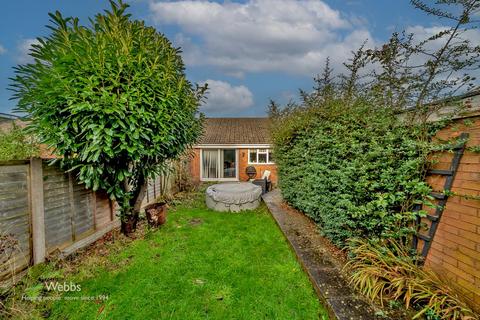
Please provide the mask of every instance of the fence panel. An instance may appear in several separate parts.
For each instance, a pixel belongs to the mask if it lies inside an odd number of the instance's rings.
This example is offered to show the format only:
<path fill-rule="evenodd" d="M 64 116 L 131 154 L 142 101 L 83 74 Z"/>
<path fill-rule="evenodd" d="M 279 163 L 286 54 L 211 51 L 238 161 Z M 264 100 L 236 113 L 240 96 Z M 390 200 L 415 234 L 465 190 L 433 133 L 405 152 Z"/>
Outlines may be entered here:
<path fill-rule="evenodd" d="M 110 200 L 105 192 L 93 192 L 77 182 L 73 175 L 64 172 L 59 168 L 39 159 L 22 161 L 6 162 L 0 163 L 0 251 L 7 243 L 5 235 L 10 234 L 19 242 L 15 251 L 8 244 L 6 249 L 15 252 L 7 262 L 7 255 L 3 250 L 0 259 L 0 279 L 4 279 L 34 263 L 44 262 L 45 256 L 58 250 L 62 254 L 68 254 L 94 241 L 117 225 L 118 206 Z M 160 177 L 149 183 L 148 194 L 144 201 L 144 205 L 151 203 L 160 195 L 160 187 L 162 178 Z"/>
<path fill-rule="evenodd" d="M 159 176 L 158 178 L 157 176 L 154 182 L 155 194 L 156 197 L 159 197 L 161 194 L 161 187 L 160 183 L 161 177 Z"/>
<path fill-rule="evenodd" d="M 73 208 L 75 215 L 74 225 L 74 229 L 75 239 L 80 239 L 85 235 L 93 232 L 95 228 L 94 224 L 93 211 L 93 196 L 91 190 L 87 190 L 83 184 L 72 182 L 73 186 Z"/>
<path fill-rule="evenodd" d="M 45 233 L 47 252 L 50 252 L 59 247 L 67 245 L 73 242 L 73 224 L 70 205 L 69 184 L 68 175 L 64 173 L 56 167 L 44 163 L 43 167 L 44 185 L 44 199 L 45 221 Z"/>
<path fill-rule="evenodd" d="M 97 228 L 101 228 L 108 224 L 112 221 L 112 209 L 111 207 L 112 205 L 107 194 L 104 192 L 97 192 L 96 195 L 96 222 Z"/>
<path fill-rule="evenodd" d="M 28 164 L 13 164 L 9 165 L 0 166 L 0 237 L 2 237 L 2 247 L 10 244 L 10 239 L 16 242 L 14 248 L 16 248 L 15 252 L 10 252 L 11 248 L 5 248 L 0 259 L 0 279 L 19 269 L 23 269 L 30 263 L 31 257 L 30 228 L 29 193 L 29 168 Z"/>
<path fill-rule="evenodd" d="M 157 195 L 156 196 L 155 189 L 154 180 L 150 179 L 148 179 L 148 185 L 145 200 L 144 198 L 144 202 L 148 203 L 153 201 L 155 200 Z"/>

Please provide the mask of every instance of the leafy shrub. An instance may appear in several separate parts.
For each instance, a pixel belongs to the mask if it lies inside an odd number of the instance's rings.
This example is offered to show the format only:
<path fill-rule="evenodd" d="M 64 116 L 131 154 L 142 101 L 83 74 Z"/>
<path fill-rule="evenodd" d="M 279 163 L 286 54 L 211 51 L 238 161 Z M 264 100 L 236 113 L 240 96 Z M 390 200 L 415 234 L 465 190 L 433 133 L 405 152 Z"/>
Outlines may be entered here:
<path fill-rule="evenodd" d="M 22 160 L 39 155 L 39 147 L 35 140 L 32 138 L 20 127 L 14 124 L 13 123 L 12 129 L 4 131 L 0 130 L 0 161 L 17 160 Z"/>
<path fill-rule="evenodd" d="M 417 264 L 417 260 L 404 246 L 391 239 L 383 243 L 360 240 L 353 240 L 350 245 L 352 258 L 346 266 L 351 272 L 351 283 L 365 295 L 372 300 L 378 299 L 382 304 L 390 299 L 403 301 L 407 308 L 412 307 L 416 310 L 415 319 L 422 317 L 429 319 L 478 319 L 474 313 L 461 299 L 456 290 L 444 282 L 433 272 L 425 269 Z"/>
<path fill-rule="evenodd" d="M 191 175 L 190 167 L 190 163 L 194 155 L 192 151 L 188 151 L 178 159 L 173 162 L 173 176 L 175 188 L 176 192 L 190 192 L 194 190 L 194 184 Z"/>
<path fill-rule="evenodd" d="M 196 141 L 201 132 L 201 118 L 198 113 L 198 107 L 206 87 L 197 87 L 187 80 L 180 51 L 162 34 L 142 21 L 133 19 L 127 11 L 128 5 L 120 0 L 110 2 L 111 8 L 89 20 L 89 24 L 81 25 L 78 18 L 64 17 L 60 12 L 50 13 L 50 35 L 38 39 L 29 54 L 35 59 L 32 63 L 16 66 L 11 88 L 18 101 L 17 110 L 27 114 L 31 131 L 56 154 L 66 170 L 73 171 L 81 182 L 94 191 L 103 190 L 117 202 L 124 232 L 129 232 L 135 224 L 146 189 L 146 181 L 164 171 L 168 161 L 177 158 Z"/>
<path fill-rule="evenodd" d="M 273 115 L 273 137 L 279 173 L 279 182 L 284 199 L 318 223 L 323 234 L 342 247 L 348 238 L 354 237 L 369 238 L 400 237 L 412 233 L 411 223 L 416 214 L 411 211 L 414 201 L 428 193 L 430 189 L 423 181 L 422 175 L 425 158 L 421 142 L 416 138 L 417 128 L 413 126 L 405 126 L 397 120 L 394 113 L 385 108 L 377 108 L 366 100 L 360 99 L 348 106 L 340 99 L 330 99 L 320 105 L 305 107 L 294 107 Z"/>

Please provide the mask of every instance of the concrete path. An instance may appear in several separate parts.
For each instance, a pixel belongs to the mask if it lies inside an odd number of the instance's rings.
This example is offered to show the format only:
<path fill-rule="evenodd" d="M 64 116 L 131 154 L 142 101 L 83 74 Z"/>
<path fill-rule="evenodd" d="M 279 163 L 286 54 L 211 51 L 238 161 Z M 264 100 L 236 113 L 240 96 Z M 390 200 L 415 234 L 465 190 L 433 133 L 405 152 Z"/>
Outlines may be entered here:
<path fill-rule="evenodd" d="M 324 245 L 324 240 L 319 234 L 315 225 L 309 218 L 302 214 L 283 205 L 283 200 L 280 191 L 276 189 L 262 196 L 271 213 L 296 254 L 297 258 L 307 273 L 321 301 L 329 310 L 332 319 L 338 319 L 342 320 L 347 319 L 357 320 L 364 319 L 387 319 L 384 317 L 376 316 L 375 312 L 369 303 L 357 297 L 346 280 L 341 275 L 338 264 Z"/>

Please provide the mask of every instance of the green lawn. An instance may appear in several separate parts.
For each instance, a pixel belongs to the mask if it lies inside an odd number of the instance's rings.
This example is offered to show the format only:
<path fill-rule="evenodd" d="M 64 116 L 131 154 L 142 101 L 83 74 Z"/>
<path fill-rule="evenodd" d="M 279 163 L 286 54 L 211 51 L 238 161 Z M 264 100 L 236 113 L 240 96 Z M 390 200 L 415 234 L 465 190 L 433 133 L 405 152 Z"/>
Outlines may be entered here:
<path fill-rule="evenodd" d="M 91 263 L 80 264 L 77 271 L 64 279 L 81 285 L 81 293 L 68 293 L 51 306 L 50 317 L 56 319 L 273 319 L 327 319 L 325 310 L 319 302 L 307 277 L 295 259 L 280 231 L 264 206 L 257 210 L 239 214 L 219 213 L 207 209 L 200 200 L 185 203 L 169 209 L 168 223 L 159 230 L 148 232 L 144 238 L 132 242 L 119 253 L 107 255 L 108 264 L 95 265 Z M 108 301 L 66 301 L 65 297 L 108 295 Z"/>

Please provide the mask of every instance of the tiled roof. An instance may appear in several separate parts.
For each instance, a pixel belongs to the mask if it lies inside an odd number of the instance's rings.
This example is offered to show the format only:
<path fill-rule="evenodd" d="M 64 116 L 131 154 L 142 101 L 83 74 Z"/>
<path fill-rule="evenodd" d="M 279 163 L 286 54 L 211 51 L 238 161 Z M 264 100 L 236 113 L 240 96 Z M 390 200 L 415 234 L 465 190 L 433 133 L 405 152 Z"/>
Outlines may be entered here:
<path fill-rule="evenodd" d="M 27 123 L 24 121 L 19 119 L 15 119 L 3 117 L 0 114 L 0 131 L 6 132 L 11 130 L 14 124 L 15 124 L 20 127 L 25 127 Z"/>
<path fill-rule="evenodd" d="M 269 123 L 269 118 L 206 118 L 204 122 L 204 133 L 198 144 L 208 144 L 229 145 L 234 144 L 238 145 L 257 144 L 271 144 L 270 136 Z"/>

